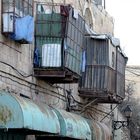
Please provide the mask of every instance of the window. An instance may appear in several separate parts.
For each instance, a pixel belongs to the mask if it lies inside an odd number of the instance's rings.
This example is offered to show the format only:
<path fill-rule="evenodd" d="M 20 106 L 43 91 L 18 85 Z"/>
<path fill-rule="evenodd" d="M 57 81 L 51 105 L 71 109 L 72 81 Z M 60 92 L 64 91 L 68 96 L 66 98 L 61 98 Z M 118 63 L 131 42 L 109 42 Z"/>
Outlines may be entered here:
<path fill-rule="evenodd" d="M 1 15 L 2 19 L 2 32 L 5 33 L 13 33 L 15 28 L 14 26 L 15 24 L 15 19 L 18 17 L 23 17 L 28 15 L 33 16 L 33 0 L 2 0 L 2 17 Z"/>
<path fill-rule="evenodd" d="M 87 8 L 85 12 L 85 20 L 88 26 L 92 29 L 93 29 L 93 21 L 91 12 L 89 8 Z"/>

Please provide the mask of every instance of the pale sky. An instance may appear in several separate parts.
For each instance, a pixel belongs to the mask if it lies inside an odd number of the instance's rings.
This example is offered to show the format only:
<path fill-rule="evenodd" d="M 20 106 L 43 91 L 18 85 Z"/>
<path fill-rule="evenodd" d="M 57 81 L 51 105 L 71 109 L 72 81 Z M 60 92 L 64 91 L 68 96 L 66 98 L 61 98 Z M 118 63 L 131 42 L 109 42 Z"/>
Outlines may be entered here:
<path fill-rule="evenodd" d="M 106 9 L 110 15 L 114 17 L 115 22 L 114 23 L 114 27 L 115 37 L 118 37 L 120 40 L 122 49 L 123 49 L 125 53 L 128 57 L 128 65 L 140 65 L 140 0 L 106 0 Z"/>

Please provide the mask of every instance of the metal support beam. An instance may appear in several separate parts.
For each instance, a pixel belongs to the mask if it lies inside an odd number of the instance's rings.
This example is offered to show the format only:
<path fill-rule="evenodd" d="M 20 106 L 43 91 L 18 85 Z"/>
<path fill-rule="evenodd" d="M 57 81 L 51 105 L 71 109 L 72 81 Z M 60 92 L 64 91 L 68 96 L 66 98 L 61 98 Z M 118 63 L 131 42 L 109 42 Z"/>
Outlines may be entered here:
<path fill-rule="evenodd" d="M 97 98 L 93 100 L 85 105 L 80 113 L 81 114 L 86 111 L 84 110 L 93 103 L 97 101 Z"/>

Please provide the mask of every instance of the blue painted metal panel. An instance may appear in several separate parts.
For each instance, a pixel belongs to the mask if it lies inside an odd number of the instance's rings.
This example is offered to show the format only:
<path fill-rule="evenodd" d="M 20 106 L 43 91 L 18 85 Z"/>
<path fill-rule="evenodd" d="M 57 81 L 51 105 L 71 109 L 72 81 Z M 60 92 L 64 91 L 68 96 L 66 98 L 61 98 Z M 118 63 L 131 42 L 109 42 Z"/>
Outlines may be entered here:
<path fill-rule="evenodd" d="M 59 120 L 55 112 L 45 104 L 38 104 L 29 99 L 24 98 L 17 96 L 18 95 L 2 92 L 0 92 L 0 127 L 5 128 L 20 129 L 27 129 L 32 130 L 45 132 L 49 133 L 58 134 L 60 133 L 60 125 Z M 51 126 L 50 124 L 51 121 Z"/>
<path fill-rule="evenodd" d="M 84 118 L 79 115 L 74 114 L 67 112 L 63 110 L 55 110 L 55 111 L 57 114 L 59 118 L 61 130 L 61 135 L 65 137 L 68 137 L 77 139 L 86 140 L 90 140 L 92 139 L 92 135 L 91 132 L 92 134 L 90 127 L 85 118 Z"/>

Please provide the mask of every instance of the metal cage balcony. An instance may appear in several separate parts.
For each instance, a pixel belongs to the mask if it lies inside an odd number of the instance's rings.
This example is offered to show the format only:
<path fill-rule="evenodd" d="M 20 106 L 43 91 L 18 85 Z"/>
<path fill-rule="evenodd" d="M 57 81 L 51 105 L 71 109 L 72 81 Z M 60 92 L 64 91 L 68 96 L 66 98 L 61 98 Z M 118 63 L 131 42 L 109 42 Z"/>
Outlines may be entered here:
<path fill-rule="evenodd" d="M 82 48 L 84 37 L 85 26 L 85 22 L 81 16 L 77 13 L 77 17 L 74 17 L 74 10 L 70 5 L 48 4 L 44 4 L 38 3 L 40 4 L 37 4 L 36 18 L 35 39 L 35 44 L 36 48 L 35 49 L 34 62 L 34 68 L 35 76 L 38 77 L 42 78 L 49 81 L 49 82 L 60 83 L 77 83 L 81 74 L 82 52 Z"/>

